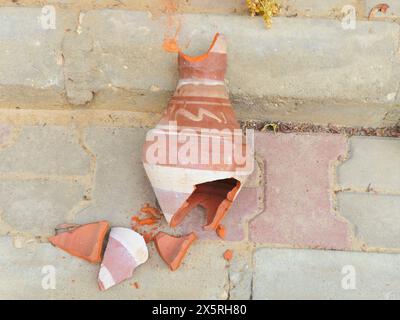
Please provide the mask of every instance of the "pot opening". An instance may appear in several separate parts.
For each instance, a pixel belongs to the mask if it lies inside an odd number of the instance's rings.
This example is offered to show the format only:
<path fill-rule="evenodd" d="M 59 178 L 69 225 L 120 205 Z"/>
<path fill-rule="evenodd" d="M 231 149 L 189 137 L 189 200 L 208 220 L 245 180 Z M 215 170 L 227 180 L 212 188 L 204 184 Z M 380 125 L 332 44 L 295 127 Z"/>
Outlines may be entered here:
<path fill-rule="evenodd" d="M 195 189 L 189 197 L 173 216 L 170 222 L 170 226 L 174 227 L 181 223 L 188 213 L 197 206 L 200 206 L 204 208 L 206 212 L 206 225 L 202 226 L 206 230 L 216 230 L 216 229 L 232 204 L 236 194 L 239 191 L 241 184 L 236 178 L 229 178 L 228 179 L 224 179 L 207 182 L 195 185 Z"/>
<path fill-rule="evenodd" d="M 216 33 L 210 46 L 206 53 L 196 56 L 189 56 L 185 54 L 181 51 L 179 51 L 179 55 L 189 62 L 198 62 L 203 60 L 208 57 L 208 56 L 215 44 L 219 36 L 219 33 Z"/>

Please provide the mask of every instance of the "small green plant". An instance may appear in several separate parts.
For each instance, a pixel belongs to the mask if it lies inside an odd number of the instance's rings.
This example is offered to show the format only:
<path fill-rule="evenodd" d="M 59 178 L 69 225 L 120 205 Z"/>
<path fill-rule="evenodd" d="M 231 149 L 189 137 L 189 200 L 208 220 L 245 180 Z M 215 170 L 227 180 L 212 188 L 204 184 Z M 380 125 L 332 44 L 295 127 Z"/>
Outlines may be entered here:
<path fill-rule="evenodd" d="M 279 13 L 280 7 L 276 0 L 246 0 L 247 5 L 250 12 L 251 16 L 262 15 L 264 21 L 267 28 L 271 28 L 272 24 L 272 17 L 277 15 Z"/>

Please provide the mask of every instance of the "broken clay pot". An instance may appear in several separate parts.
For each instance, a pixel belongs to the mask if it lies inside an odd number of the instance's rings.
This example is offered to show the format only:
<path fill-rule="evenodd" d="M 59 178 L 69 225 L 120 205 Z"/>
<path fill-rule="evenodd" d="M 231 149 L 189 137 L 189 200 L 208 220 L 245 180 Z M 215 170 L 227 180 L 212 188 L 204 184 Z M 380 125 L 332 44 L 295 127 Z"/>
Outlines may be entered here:
<path fill-rule="evenodd" d="M 197 239 L 196 235 L 193 232 L 185 236 L 175 237 L 163 232 L 158 232 L 154 239 L 157 250 L 159 254 L 172 271 L 178 269 L 182 261 L 193 241 Z"/>
<path fill-rule="evenodd" d="M 166 220 L 172 226 L 178 225 L 195 206 L 202 206 L 206 211 L 206 223 L 203 228 L 215 230 L 231 206 L 240 189 L 252 170 L 254 161 L 252 144 L 246 140 L 234 114 L 224 80 L 227 65 L 226 40 L 222 34 L 216 34 L 210 48 L 205 54 L 195 57 L 188 56 L 181 52 L 178 53 L 179 80 L 177 87 L 162 118 L 156 127 L 148 132 L 143 149 L 143 160 L 144 166 Z"/>
<path fill-rule="evenodd" d="M 100 221 L 100 222 L 85 224 L 86 225 L 65 224 L 59 225 L 56 229 L 57 234 L 47 239 L 52 243 L 52 244 L 67 252 L 72 255 L 79 257 L 93 263 L 99 263 L 101 260 L 103 246 L 103 242 L 109 228 L 109 223 L 106 221 Z"/>
<path fill-rule="evenodd" d="M 105 290 L 131 277 L 136 267 L 148 260 L 148 250 L 144 238 L 139 233 L 127 228 L 115 227 L 111 229 L 108 242 L 97 280 L 101 291 Z"/>

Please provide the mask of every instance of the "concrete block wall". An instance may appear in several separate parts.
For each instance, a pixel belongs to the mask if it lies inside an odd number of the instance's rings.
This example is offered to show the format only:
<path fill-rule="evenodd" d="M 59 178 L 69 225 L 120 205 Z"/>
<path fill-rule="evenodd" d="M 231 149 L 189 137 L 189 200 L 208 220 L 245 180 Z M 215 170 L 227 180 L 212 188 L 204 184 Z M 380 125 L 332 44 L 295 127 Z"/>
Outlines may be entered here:
<path fill-rule="evenodd" d="M 274 18 L 272 29 L 266 29 L 260 17 L 249 18 L 244 0 L 208 1 L 87 1 L 83 4 L 77 0 L 53 1 L 18 0 L 0 2 L 0 108 L 51 109 L 90 109 L 113 110 L 146 113 L 151 118 L 159 117 L 174 89 L 177 80 L 176 55 L 163 50 L 163 39 L 179 30 L 177 40 L 182 49 L 189 54 L 201 53 L 207 49 L 215 32 L 219 31 L 227 34 L 229 41 L 229 62 L 227 82 L 238 118 L 242 120 L 263 120 L 305 122 L 351 126 L 380 127 L 394 125 L 399 122 L 399 26 L 396 19 L 396 3 L 388 17 L 366 21 L 372 1 L 341 0 L 319 1 L 311 0 L 281 1 L 282 9 L 279 17 Z M 341 10 L 344 5 L 353 5 L 357 14 L 356 30 L 343 29 L 341 21 L 343 14 Z M 56 29 L 42 28 L 43 7 L 47 3 L 55 8 Z"/>

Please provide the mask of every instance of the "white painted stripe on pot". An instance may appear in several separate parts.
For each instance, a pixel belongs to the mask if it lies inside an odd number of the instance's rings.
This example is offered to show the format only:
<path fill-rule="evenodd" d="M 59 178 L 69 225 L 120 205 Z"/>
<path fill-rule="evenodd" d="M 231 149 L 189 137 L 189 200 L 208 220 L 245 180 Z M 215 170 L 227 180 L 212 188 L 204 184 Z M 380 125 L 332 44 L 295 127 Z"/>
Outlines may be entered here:
<path fill-rule="evenodd" d="M 204 85 L 213 86 L 220 85 L 224 86 L 225 84 L 225 82 L 221 80 L 205 79 L 180 79 L 179 82 L 178 80 L 177 89 L 185 85 Z"/>
<path fill-rule="evenodd" d="M 147 164 L 149 163 L 144 163 L 144 167 L 153 187 L 164 190 L 183 193 L 192 193 L 194 189 L 194 185 L 207 182 L 224 179 L 235 178 L 243 184 L 247 178 L 247 176 L 243 171 L 243 175 L 239 175 L 237 171 L 226 171 L 204 170 L 188 168 L 172 167 Z"/>
<path fill-rule="evenodd" d="M 105 290 L 115 285 L 115 280 L 114 280 L 112 275 L 108 269 L 105 265 L 101 264 L 101 266 L 98 277 L 102 284 L 104 289 Z"/>
<path fill-rule="evenodd" d="M 146 244 L 142 235 L 130 229 L 126 228 L 119 227 L 111 228 L 110 235 L 114 239 L 122 244 L 130 254 L 136 266 L 145 262 L 148 258 L 148 252 Z"/>

